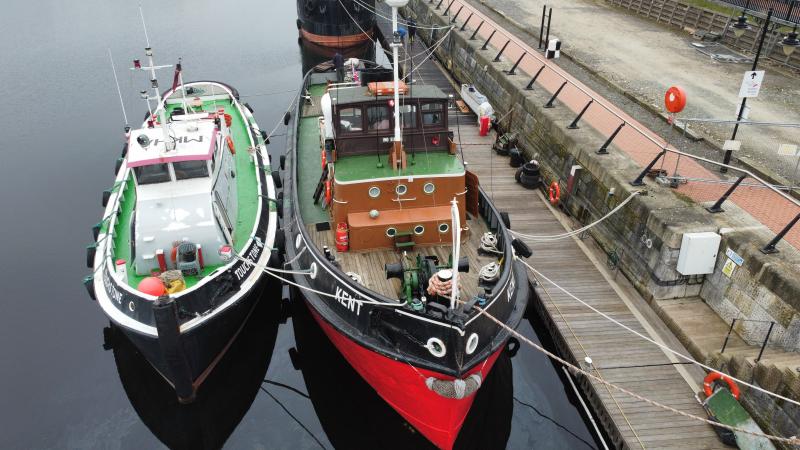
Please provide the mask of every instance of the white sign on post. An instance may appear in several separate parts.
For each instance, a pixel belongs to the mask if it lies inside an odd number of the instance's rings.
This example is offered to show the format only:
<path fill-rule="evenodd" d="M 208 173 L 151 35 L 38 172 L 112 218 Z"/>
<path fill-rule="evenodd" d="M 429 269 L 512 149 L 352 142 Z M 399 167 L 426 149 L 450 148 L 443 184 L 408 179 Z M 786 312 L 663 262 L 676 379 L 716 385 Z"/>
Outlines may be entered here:
<path fill-rule="evenodd" d="M 745 72 L 740 89 L 739 96 L 741 98 L 750 98 L 757 97 L 763 82 L 765 71 L 751 71 Z"/>

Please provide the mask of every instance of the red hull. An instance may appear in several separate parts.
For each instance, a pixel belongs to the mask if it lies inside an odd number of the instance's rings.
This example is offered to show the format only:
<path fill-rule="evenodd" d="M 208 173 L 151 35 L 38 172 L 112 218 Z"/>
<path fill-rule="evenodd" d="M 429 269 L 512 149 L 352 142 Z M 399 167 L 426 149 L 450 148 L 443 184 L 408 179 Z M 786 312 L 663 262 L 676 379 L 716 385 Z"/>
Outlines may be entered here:
<path fill-rule="evenodd" d="M 407 363 L 394 360 L 374 352 L 360 345 L 341 334 L 317 314 L 313 308 L 308 307 L 312 314 L 330 340 L 350 364 L 377 392 L 386 401 L 412 425 L 429 440 L 441 449 L 451 450 L 474 399 L 475 395 L 460 400 L 445 398 L 427 388 L 424 380 L 428 377 L 451 380 L 453 377 L 414 367 Z M 484 380 L 502 351 L 502 347 L 485 361 L 468 372 L 464 377 L 480 371 Z"/>
<path fill-rule="evenodd" d="M 371 40 L 371 34 L 359 33 L 360 34 L 341 36 L 330 36 L 314 34 L 301 28 L 300 32 L 302 37 L 307 40 L 322 46 L 338 48 L 346 48 L 362 44 Z"/>

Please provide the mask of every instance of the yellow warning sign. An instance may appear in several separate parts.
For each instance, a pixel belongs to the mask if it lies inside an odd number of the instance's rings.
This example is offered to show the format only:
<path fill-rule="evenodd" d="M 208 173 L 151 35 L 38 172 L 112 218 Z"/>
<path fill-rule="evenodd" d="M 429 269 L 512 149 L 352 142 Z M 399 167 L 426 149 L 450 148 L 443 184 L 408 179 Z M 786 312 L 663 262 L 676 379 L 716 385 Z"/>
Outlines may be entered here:
<path fill-rule="evenodd" d="M 736 267 L 736 265 L 732 259 L 728 258 L 722 270 L 723 275 L 724 273 L 730 279 Z"/>

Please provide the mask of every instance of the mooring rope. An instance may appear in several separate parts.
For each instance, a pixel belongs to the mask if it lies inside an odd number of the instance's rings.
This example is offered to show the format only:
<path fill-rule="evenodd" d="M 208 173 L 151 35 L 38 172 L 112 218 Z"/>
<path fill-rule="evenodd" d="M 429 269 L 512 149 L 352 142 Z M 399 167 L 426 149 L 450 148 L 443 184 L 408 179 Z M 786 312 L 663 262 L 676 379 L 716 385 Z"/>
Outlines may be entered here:
<path fill-rule="evenodd" d="M 800 402 L 765 389 L 753 384 L 732 376 L 721 371 L 713 368 L 671 348 L 664 344 L 662 344 L 622 323 L 579 298 L 562 287 L 553 281 L 524 261 L 520 259 L 520 261 L 534 273 L 570 297 L 606 319 L 641 338 L 687 361 L 697 365 L 709 371 L 718 373 L 727 377 L 740 384 L 795 405 L 800 406 Z"/>
<path fill-rule="evenodd" d="M 605 215 L 596 221 L 581 228 L 573 230 L 568 232 L 555 235 L 543 236 L 530 235 L 518 232 L 513 230 L 509 230 L 513 235 L 536 242 L 545 242 L 556 241 L 578 235 L 601 223 L 619 211 L 637 196 L 643 193 L 645 191 L 635 191 L 628 197 L 626 199 Z"/>
<path fill-rule="evenodd" d="M 768 439 L 779 442 L 795 445 L 800 444 L 800 439 L 795 436 L 788 438 L 753 431 L 734 426 L 724 424 L 683 411 L 647 398 L 634 392 L 610 382 L 583 369 L 571 363 L 538 345 L 506 324 L 485 311 L 482 307 L 472 306 L 482 314 L 516 337 L 552 359 L 567 367 L 572 371 L 582 374 L 606 386 L 617 390 L 625 394 L 649 404 L 672 412 L 682 416 L 706 423 L 713 426 Z"/>

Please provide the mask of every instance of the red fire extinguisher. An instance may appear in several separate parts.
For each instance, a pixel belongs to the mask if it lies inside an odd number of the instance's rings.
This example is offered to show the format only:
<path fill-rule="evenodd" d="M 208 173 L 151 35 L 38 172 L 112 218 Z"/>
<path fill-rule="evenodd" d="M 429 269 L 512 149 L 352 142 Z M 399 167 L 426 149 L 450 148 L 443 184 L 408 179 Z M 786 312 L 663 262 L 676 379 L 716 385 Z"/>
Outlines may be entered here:
<path fill-rule="evenodd" d="M 349 237 L 348 232 L 349 232 L 347 224 L 343 222 L 338 223 L 335 236 L 335 242 L 336 248 L 338 252 L 344 252 L 348 251 L 349 247 Z"/>

